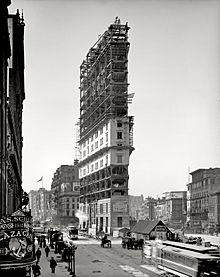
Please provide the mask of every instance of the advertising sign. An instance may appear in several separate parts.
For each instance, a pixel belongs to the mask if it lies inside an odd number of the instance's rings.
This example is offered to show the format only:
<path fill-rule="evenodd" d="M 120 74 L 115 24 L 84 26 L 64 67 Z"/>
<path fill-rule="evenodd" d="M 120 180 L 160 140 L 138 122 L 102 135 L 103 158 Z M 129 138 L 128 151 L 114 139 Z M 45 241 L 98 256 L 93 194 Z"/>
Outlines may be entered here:
<path fill-rule="evenodd" d="M 11 215 L 0 219 L 0 268 L 4 266 L 5 262 L 9 267 L 11 263 L 15 267 L 18 262 L 19 266 L 22 263 L 28 264 L 28 262 L 32 262 L 35 258 L 34 257 L 34 243 L 33 236 L 32 217 L 29 215 L 19 210 Z"/>
<path fill-rule="evenodd" d="M 112 211 L 115 213 L 126 213 L 124 214 L 128 213 L 128 199 L 127 197 L 119 196 L 116 196 L 112 197 Z"/>

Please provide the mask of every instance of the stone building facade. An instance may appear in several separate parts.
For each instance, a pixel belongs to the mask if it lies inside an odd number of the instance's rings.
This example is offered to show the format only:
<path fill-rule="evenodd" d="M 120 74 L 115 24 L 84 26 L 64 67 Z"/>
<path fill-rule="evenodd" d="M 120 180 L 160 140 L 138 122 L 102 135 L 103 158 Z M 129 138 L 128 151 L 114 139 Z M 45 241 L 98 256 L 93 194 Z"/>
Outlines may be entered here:
<path fill-rule="evenodd" d="M 0 146 L 0 216 L 12 213 L 22 206 L 22 198 L 24 194 L 22 187 L 22 149 L 23 145 L 22 128 L 22 120 L 23 102 L 25 98 L 24 81 L 24 23 L 23 16 L 19 14 L 19 11 L 15 14 L 9 16 L 7 7 L 10 5 L 10 1 L 1 1 L 0 6 L 0 23 L 1 27 L 0 36 L 0 59 L 1 63 L 0 68 Z"/>
<path fill-rule="evenodd" d="M 62 165 L 58 168 L 54 174 L 51 186 L 52 196 L 52 219 L 54 224 L 62 225 L 67 226 L 73 224 L 78 225 L 79 221 L 78 217 L 76 216 L 79 209 L 79 195 L 80 191 L 79 184 L 79 177 L 78 160 L 75 160 L 74 165 Z"/>
<path fill-rule="evenodd" d="M 188 208 L 188 226 L 192 232 L 196 233 L 207 232 L 213 233 L 214 232 L 220 232 L 220 168 L 210 168 L 208 169 L 199 169 L 194 171 L 190 173 L 192 178 L 191 183 L 187 184 L 189 195 L 188 199 L 189 203 Z"/>

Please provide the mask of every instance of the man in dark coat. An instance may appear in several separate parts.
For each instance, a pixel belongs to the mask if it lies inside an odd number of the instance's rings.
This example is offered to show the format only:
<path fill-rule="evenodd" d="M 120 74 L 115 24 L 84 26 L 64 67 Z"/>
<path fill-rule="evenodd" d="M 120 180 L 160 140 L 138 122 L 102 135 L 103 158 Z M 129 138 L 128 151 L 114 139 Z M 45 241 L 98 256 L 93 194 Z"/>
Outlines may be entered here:
<path fill-rule="evenodd" d="M 39 262 L 40 261 L 41 253 L 40 249 L 38 248 L 36 252 L 37 262 Z"/>
<path fill-rule="evenodd" d="M 54 257 L 51 257 L 50 264 L 51 272 L 54 273 L 55 273 L 55 269 L 57 265 L 57 263 L 54 259 Z"/>
<path fill-rule="evenodd" d="M 50 249 L 47 245 L 45 248 L 45 253 L 47 258 L 50 251 Z"/>

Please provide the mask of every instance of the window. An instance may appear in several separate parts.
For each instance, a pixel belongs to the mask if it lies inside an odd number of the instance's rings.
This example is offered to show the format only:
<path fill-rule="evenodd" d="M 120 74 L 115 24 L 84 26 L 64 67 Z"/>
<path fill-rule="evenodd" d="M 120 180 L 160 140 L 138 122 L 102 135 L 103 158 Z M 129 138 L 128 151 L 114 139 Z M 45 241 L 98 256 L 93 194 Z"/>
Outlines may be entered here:
<path fill-rule="evenodd" d="M 100 213 L 103 214 L 103 204 L 100 204 Z"/>
<path fill-rule="evenodd" d="M 95 147 L 97 150 L 98 146 L 98 141 L 96 141 L 95 143 Z"/>
<path fill-rule="evenodd" d="M 94 138 L 92 134 L 91 138 L 91 142 L 92 142 Z"/>
<path fill-rule="evenodd" d="M 87 146 L 87 154 L 89 154 L 89 146 Z"/>
<path fill-rule="evenodd" d="M 122 155 L 117 155 L 117 163 L 122 163 Z"/>
<path fill-rule="evenodd" d="M 69 204 L 66 204 L 66 209 L 69 209 Z"/>
<path fill-rule="evenodd" d="M 83 149 L 85 147 L 86 143 L 84 141 L 83 145 Z"/>
<path fill-rule="evenodd" d="M 108 122 L 106 125 L 106 130 L 108 130 Z"/>
<path fill-rule="evenodd" d="M 103 145 L 103 138 L 101 138 L 100 141 L 100 146 Z"/>
<path fill-rule="evenodd" d="M 122 227 L 122 217 L 118 217 L 117 220 L 118 225 L 117 223 L 118 227 Z"/>
<path fill-rule="evenodd" d="M 106 142 L 108 142 L 108 132 L 106 132 Z"/>
<path fill-rule="evenodd" d="M 75 204 L 72 204 L 72 209 L 75 209 Z"/>
<path fill-rule="evenodd" d="M 95 138 L 99 137 L 98 136 L 98 131 L 96 131 L 95 134 Z"/>
<path fill-rule="evenodd" d="M 94 149 L 94 145 L 92 143 L 91 147 L 91 151 L 92 153 Z"/>
<path fill-rule="evenodd" d="M 108 155 L 106 155 L 106 165 L 108 165 Z"/>
<path fill-rule="evenodd" d="M 72 211 L 72 216 L 75 216 L 75 211 Z"/>
<path fill-rule="evenodd" d="M 84 150 L 83 153 L 83 157 L 87 156 L 86 155 L 86 150 Z"/>
<path fill-rule="evenodd" d="M 95 171 L 94 170 L 94 165 L 92 163 L 91 168 L 91 172 Z"/>
<path fill-rule="evenodd" d="M 106 213 L 108 213 L 108 203 L 106 203 Z"/>
<path fill-rule="evenodd" d="M 122 127 L 122 122 L 121 121 L 117 121 L 117 127 L 120 128 Z"/>
<path fill-rule="evenodd" d="M 98 169 L 98 162 L 96 162 L 95 165 L 95 170 Z"/>
<path fill-rule="evenodd" d="M 100 167 L 104 166 L 103 165 L 103 160 L 104 159 L 100 160 Z"/>
<path fill-rule="evenodd" d="M 122 132 L 117 132 L 117 139 L 122 139 Z"/>
<path fill-rule="evenodd" d="M 106 227 L 108 227 L 108 217 L 106 217 Z"/>
<path fill-rule="evenodd" d="M 69 210 L 66 210 L 66 216 L 69 216 Z"/>
<path fill-rule="evenodd" d="M 66 198 L 66 202 L 69 202 L 69 198 Z"/>
<path fill-rule="evenodd" d="M 100 135 L 103 134 L 103 126 L 100 130 Z"/>

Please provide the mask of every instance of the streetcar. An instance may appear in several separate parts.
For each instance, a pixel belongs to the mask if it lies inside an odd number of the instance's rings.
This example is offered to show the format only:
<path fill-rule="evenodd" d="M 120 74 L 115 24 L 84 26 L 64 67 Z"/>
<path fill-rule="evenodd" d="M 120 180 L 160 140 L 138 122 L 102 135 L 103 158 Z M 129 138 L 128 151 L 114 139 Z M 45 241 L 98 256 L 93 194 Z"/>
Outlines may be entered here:
<path fill-rule="evenodd" d="M 67 231 L 69 239 L 78 239 L 78 227 L 76 226 L 68 226 Z"/>
<path fill-rule="evenodd" d="M 214 248 L 212 249 L 209 247 L 205 250 L 203 246 L 200 251 L 198 248 L 200 246 L 195 246 L 195 249 L 191 246 L 184 243 L 180 243 L 176 245 L 171 242 L 164 242 L 159 243 L 154 243 L 152 250 L 152 261 L 154 261 L 159 269 L 166 271 L 170 276 L 191 277 L 205 277 L 203 276 L 215 277 L 220 276 L 220 255 L 218 250 Z"/>

